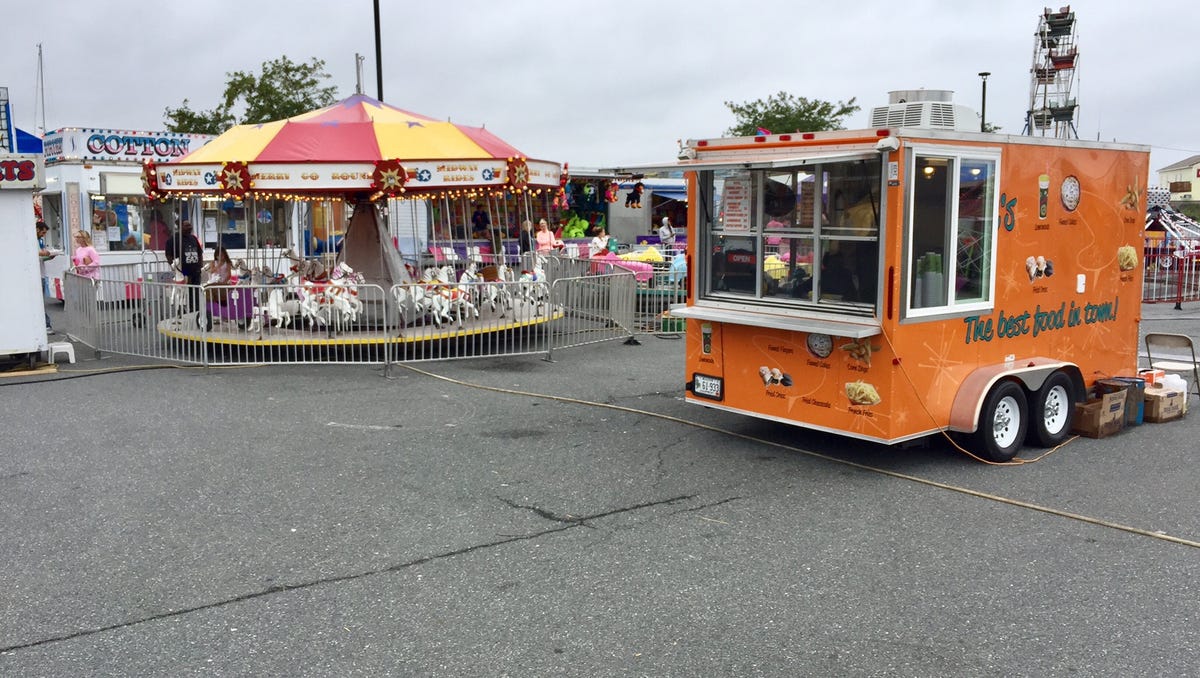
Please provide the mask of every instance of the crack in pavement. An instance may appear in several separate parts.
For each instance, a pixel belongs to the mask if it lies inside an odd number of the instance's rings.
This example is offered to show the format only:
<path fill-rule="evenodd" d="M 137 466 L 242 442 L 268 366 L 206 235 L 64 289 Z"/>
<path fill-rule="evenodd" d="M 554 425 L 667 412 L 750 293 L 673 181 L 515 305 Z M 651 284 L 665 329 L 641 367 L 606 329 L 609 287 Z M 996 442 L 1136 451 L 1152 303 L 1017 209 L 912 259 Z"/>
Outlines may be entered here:
<path fill-rule="evenodd" d="M 718 501 L 693 507 L 682 509 L 675 513 L 682 513 L 699 511 L 743 499 L 743 497 L 735 496 Z"/>
<path fill-rule="evenodd" d="M 663 505 L 670 505 L 691 499 L 696 495 L 683 495 L 667 499 L 652 501 L 602 512 L 579 518 L 562 517 L 535 507 L 520 506 L 506 501 L 510 506 L 534 511 L 545 518 L 567 524 L 525 535 L 511 536 L 495 541 L 478 544 L 439 554 L 427 556 L 381 568 L 351 574 L 321 578 L 301 583 L 275 585 L 259 591 L 200 605 L 174 610 L 124 622 L 7 646 L 0 648 L 0 655 L 6 655 L 16 651 L 71 640 L 151 622 L 219 608 L 230 605 L 290 591 L 308 589 L 330 584 L 354 581 L 372 576 L 397 572 L 435 561 L 522 541 L 535 539 L 581 526 L 586 521 Z"/>
<path fill-rule="evenodd" d="M 497 497 L 502 502 L 513 508 L 531 511 L 543 518 L 556 522 L 567 523 L 570 527 L 579 525 L 586 526 L 586 521 L 649 507 L 661 505 L 667 505 L 695 498 L 696 495 L 682 495 L 670 499 L 660 500 L 612 510 L 582 517 L 575 517 L 570 514 L 560 515 L 533 505 L 522 505 L 501 497 Z"/>
<path fill-rule="evenodd" d="M 529 510 L 541 517 L 551 521 L 572 524 L 583 524 L 583 519 L 574 517 L 569 514 L 559 515 L 533 505 L 523 505 L 502 497 L 496 497 L 511 508 L 518 509 Z"/>

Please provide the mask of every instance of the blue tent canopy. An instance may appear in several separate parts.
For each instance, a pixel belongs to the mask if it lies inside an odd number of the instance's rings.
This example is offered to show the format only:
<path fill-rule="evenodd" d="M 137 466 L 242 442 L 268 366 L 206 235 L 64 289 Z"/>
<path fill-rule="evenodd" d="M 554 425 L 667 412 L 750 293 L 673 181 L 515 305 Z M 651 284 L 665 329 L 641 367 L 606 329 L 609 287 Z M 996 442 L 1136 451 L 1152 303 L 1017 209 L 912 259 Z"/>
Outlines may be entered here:
<path fill-rule="evenodd" d="M 43 153 L 43 139 L 18 128 L 15 128 L 15 152 L 23 154 L 39 154 Z"/>
<path fill-rule="evenodd" d="M 682 201 L 686 201 L 687 197 L 686 186 L 682 180 L 666 181 L 660 181 L 650 178 L 651 179 L 628 180 L 623 180 L 620 184 L 621 189 L 626 189 L 630 188 L 639 181 L 643 184 L 644 188 L 649 191 L 655 196 L 668 199 Z"/>

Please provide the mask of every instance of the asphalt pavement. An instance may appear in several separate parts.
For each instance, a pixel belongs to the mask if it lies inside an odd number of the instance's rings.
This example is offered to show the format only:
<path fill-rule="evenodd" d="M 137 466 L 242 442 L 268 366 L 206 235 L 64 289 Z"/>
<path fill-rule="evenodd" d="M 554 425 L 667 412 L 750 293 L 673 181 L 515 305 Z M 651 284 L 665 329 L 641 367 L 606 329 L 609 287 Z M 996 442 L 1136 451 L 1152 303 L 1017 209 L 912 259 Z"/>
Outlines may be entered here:
<path fill-rule="evenodd" d="M 676 336 L 647 336 L 637 346 L 615 342 L 555 352 L 554 363 L 535 356 L 378 366 L 182 368 L 77 350 L 78 362 L 48 376 L 0 379 L 0 531 L 0 676 L 1200 676 L 1200 602 L 1199 417 L 1131 428 L 1105 440 L 1078 438 L 1033 464 L 993 467 L 970 460 L 936 437 L 923 446 L 887 447 L 710 410 L 683 402 L 683 341 Z M 1200 304 L 1143 306 L 1143 330 L 1182 332 L 1200 340 Z"/>

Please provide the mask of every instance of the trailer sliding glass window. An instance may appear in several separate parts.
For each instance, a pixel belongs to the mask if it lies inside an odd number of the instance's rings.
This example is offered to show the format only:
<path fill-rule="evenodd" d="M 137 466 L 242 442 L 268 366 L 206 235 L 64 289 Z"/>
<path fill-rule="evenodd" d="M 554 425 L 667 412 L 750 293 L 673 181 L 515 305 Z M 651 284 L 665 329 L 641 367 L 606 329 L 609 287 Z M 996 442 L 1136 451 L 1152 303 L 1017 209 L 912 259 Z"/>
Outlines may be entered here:
<path fill-rule="evenodd" d="M 996 195 L 996 178 L 998 174 L 998 155 L 981 157 L 975 154 L 923 153 L 915 153 L 910 183 L 910 225 L 907 257 L 907 295 L 909 314 L 915 316 L 961 310 L 969 310 L 990 306 L 993 297 L 994 271 Z"/>
<path fill-rule="evenodd" d="M 707 299 L 747 304 L 803 306 L 868 315 L 875 309 L 878 292 L 881 162 L 878 155 L 866 158 L 822 159 L 801 164 L 762 169 L 708 170 L 698 172 L 702 215 L 709 215 L 707 228 L 700 228 L 703 275 L 702 295 Z"/>

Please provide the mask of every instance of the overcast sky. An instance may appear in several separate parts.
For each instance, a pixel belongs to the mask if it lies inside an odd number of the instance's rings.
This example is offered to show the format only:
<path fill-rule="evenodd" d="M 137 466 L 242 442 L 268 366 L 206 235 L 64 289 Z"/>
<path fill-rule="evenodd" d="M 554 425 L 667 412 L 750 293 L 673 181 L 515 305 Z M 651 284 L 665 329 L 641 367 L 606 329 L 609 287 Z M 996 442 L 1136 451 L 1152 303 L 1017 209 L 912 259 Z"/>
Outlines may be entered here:
<path fill-rule="evenodd" d="M 981 108 L 981 71 L 988 71 L 986 119 L 1008 133 L 1021 134 L 1030 95 L 1030 69 L 1043 2 L 942 0 L 833 2 L 668 0 L 616 3 L 574 2 L 567 0 L 444 0 L 440 2 L 381 1 L 383 97 L 387 103 L 422 114 L 485 127 L 532 157 L 589 168 L 673 160 L 679 139 L 717 137 L 736 122 L 723 102 L 746 102 L 780 92 L 833 102 L 855 100 L 863 109 L 845 121 L 846 128 L 866 127 L 870 108 L 886 104 L 890 89 L 953 89 L 956 103 Z M 164 110 L 188 99 L 194 111 L 215 108 L 231 71 L 260 72 L 262 63 L 286 55 L 294 61 L 322 58 L 339 98 L 355 93 L 355 53 L 364 55 L 363 92 L 377 96 L 373 6 L 371 0 L 223 0 L 154 2 L 117 0 L 45 0 L 4 11 L 5 57 L 0 63 L 0 86 L 8 86 L 17 126 L 34 133 L 44 125 L 37 93 L 37 44 L 42 44 L 45 128 L 80 127 L 145 131 L 164 130 Z M 1164 0 L 1147 5 L 1109 0 L 1074 1 L 1080 55 L 1075 90 L 1080 104 L 1079 137 L 1150 145 L 1152 171 L 1200 152 L 1200 1 Z"/>

